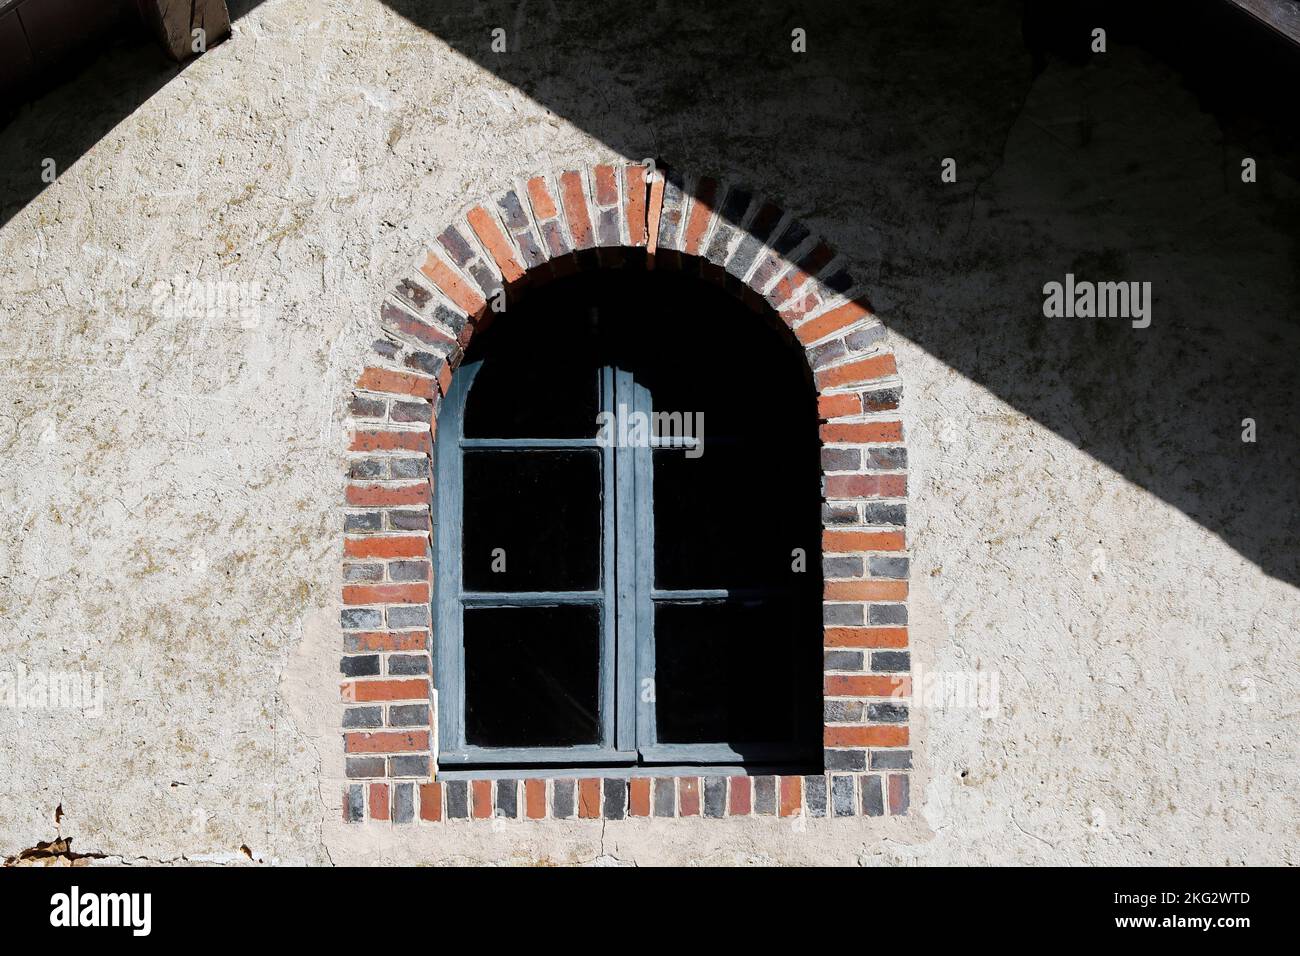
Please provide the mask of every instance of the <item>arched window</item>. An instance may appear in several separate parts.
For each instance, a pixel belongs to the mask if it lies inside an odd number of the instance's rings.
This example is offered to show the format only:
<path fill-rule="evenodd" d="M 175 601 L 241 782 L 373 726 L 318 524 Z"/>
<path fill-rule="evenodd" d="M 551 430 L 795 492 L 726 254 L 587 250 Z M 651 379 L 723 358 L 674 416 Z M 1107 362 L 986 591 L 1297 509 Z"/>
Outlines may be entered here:
<path fill-rule="evenodd" d="M 820 770 L 822 723 L 820 500 L 816 397 L 805 361 L 791 334 L 698 278 L 677 274 L 590 273 L 555 282 L 511 308 L 473 341 L 439 415 L 437 437 L 435 646 L 441 767 L 445 770 L 499 767 L 517 769 L 703 766 L 736 769 Z"/>

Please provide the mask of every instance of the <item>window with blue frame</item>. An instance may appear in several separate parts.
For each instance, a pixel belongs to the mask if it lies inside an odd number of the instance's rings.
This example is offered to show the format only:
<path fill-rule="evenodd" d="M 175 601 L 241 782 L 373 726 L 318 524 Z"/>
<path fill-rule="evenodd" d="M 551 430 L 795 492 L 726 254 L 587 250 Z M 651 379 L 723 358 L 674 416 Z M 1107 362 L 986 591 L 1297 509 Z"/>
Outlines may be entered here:
<path fill-rule="evenodd" d="M 706 766 L 735 771 L 814 768 L 821 754 L 821 638 L 820 495 L 815 394 L 803 356 L 784 326 L 764 320 L 712 284 L 681 274 L 591 273 L 556 282 L 497 318 L 465 357 L 439 416 L 437 445 L 435 642 L 441 770 L 496 768 L 526 769 Z"/>

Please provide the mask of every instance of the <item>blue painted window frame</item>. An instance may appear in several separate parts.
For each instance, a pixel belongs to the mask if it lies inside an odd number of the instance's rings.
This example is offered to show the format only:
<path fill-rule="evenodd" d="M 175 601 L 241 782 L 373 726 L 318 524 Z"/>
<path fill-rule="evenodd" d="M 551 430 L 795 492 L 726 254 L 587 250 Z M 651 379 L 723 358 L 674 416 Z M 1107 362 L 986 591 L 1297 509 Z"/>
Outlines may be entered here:
<path fill-rule="evenodd" d="M 523 766 L 627 767 L 715 766 L 743 774 L 748 765 L 797 761 L 808 756 L 793 745 L 747 742 L 740 744 L 664 744 L 656 739 L 655 697 L 644 689 L 653 688 L 655 675 L 654 609 L 663 602 L 690 604 L 776 593 L 717 590 L 666 590 L 654 588 L 653 451 L 692 439 L 653 438 L 648 447 L 622 447 L 593 438 L 509 439 L 466 439 L 463 432 L 466 403 L 484 359 L 464 363 L 457 373 L 437 419 L 434 525 L 436 558 L 433 612 L 440 769 Z M 599 449 L 602 453 L 603 498 L 600 589 L 590 591 L 487 593 L 465 592 L 462 586 L 463 454 L 466 449 Z M 464 725 L 465 688 L 464 683 L 463 609 L 468 606 L 546 606 L 577 603 L 601 608 L 600 743 L 595 745 L 528 748 L 486 748 L 466 744 Z M 649 415 L 653 410 L 650 392 L 627 371 L 608 365 L 600 371 L 600 410 L 624 408 Z"/>

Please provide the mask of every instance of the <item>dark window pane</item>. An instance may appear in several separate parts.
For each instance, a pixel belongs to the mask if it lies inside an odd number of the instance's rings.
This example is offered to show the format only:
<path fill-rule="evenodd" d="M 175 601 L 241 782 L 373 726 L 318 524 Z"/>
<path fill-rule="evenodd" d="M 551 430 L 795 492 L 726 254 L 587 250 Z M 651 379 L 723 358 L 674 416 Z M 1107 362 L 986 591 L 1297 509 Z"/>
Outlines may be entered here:
<path fill-rule="evenodd" d="M 602 500 L 601 459 L 597 450 L 467 450 L 464 454 L 464 588 L 473 591 L 528 591 L 596 589 L 600 583 Z"/>
<path fill-rule="evenodd" d="M 819 628 L 815 619 L 811 622 L 796 618 L 793 604 L 774 602 L 658 604 L 655 613 L 655 701 L 657 734 L 659 743 L 778 743 L 815 748 L 817 741 L 807 739 L 811 721 L 810 702 L 819 705 Z"/>
<path fill-rule="evenodd" d="M 816 576 L 820 529 L 818 472 L 815 455 L 807 446 L 779 446 L 737 439 L 711 438 L 706 427 L 702 456 L 692 459 L 676 448 L 653 451 L 655 586 L 662 589 L 814 586 L 810 579 Z M 804 571 L 795 571 L 794 548 L 804 548 Z"/>
<path fill-rule="evenodd" d="M 597 363 L 581 342 L 558 349 L 554 342 L 533 344 L 513 337 L 506 348 L 495 351 L 483 362 L 467 398 L 464 420 L 464 436 L 472 438 L 521 438 L 592 437 L 596 432 L 599 407 L 599 372 Z M 545 321 L 540 316 L 532 321 Z"/>
<path fill-rule="evenodd" d="M 600 743 L 599 697 L 600 613 L 595 606 L 517 608 L 469 608 L 464 612 L 465 684 L 465 731 L 468 744 L 485 747 L 536 747 Z"/>

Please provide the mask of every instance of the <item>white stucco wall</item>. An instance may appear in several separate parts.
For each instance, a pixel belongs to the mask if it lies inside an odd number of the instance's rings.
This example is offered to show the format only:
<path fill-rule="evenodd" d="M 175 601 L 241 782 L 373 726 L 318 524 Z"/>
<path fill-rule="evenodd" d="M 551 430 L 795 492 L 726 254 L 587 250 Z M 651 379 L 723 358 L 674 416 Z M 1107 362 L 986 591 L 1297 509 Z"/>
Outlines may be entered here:
<path fill-rule="evenodd" d="M 119 859 L 345 862 L 464 860 L 1218 863 L 1296 863 L 1300 594 L 1275 571 L 1295 559 L 1273 548 L 1249 555 L 1094 453 L 1057 421 L 1139 418 L 1133 460 L 1166 477 L 1232 474 L 1242 408 L 1225 399 L 1223 421 L 1206 421 L 1206 465 L 1151 437 L 1187 396 L 1281 387 L 1269 363 L 1296 344 L 1295 237 L 1272 213 L 1298 193 L 1282 169 L 1268 174 L 1268 204 L 1218 187 L 1235 163 L 1215 124 L 1167 68 L 1130 49 L 1088 72 L 1055 63 L 1034 80 L 1014 50 L 979 95 L 954 90 L 947 110 L 930 95 L 964 68 L 928 80 L 902 47 L 890 85 L 835 106 L 809 101 L 799 82 L 820 83 L 817 61 L 795 66 L 786 87 L 732 77 L 733 60 L 699 66 L 708 82 L 673 102 L 653 77 L 608 73 L 544 6 L 508 11 L 525 44 L 550 44 L 530 96 L 375 0 L 269 0 L 236 22 L 234 37 L 145 98 L 130 54 L 115 54 L 28 108 L 0 137 L 8 186 L 40 174 L 40 161 L 93 116 L 119 109 L 124 118 L 0 229 L 0 671 L 82 671 L 103 675 L 103 713 L 0 708 L 0 855 L 64 834 L 77 850 Z M 913 659 L 928 670 L 996 672 L 1000 694 L 996 716 L 913 707 L 915 774 L 911 820 L 453 824 L 396 831 L 342 825 L 337 615 L 345 402 L 384 292 L 459 207 L 538 170 L 645 155 L 749 180 L 823 232 L 871 282 L 898 353 L 910 454 Z M 1152 328 L 1104 335 L 1040 316 L 1040 286 L 1103 248 L 1140 250 L 1124 264 L 1136 279 L 1172 256 Z M 256 327 L 156 315 L 154 285 L 194 279 L 260 283 L 265 310 Z M 1256 320 L 1262 385 L 1217 379 L 1206 315 L 1228 294 Z M 982 329 L 981 368 L 1025 385 L 1009 396 L 926 340 L 927 321 Z M 1294 417 L 1271 416 L 1253 453 L 1273 457 L 1277 482 L 1295 484 Z M 1209 345 L 1155 377 L 1128 343 L 1142 334 Z M 1181 193 L 1222 192 L 1215 205 L 1164 209 L 1162 143 L 1180 152 Z M 599 100 L 607 129 L 547 109 L 561 97 Z M 738 104 L 769 97 L 771 122 L 744 131 L 728 127 Z M 1092 125 L 1088 168 L 1066 142 L 1084 114 Z M 900 127 L 891 101 L 915 86 L 914 127 Z M 1145 203 L 1172 226 L 1156 236 L 1132 225 Z M 707 44 L 708 22 L 686 22 L 683 57 Z M 1073 363 L 1096 362 L 1095 395 L 1080 395 Z M 957 155 L 961 181 L 943 193 L 938 160 Z M 1198 225 L 1213 235 L 1183 243 L 1171 229 Z M 816 155 L 796 143 L 807 129 L 820 144 Z"/>

